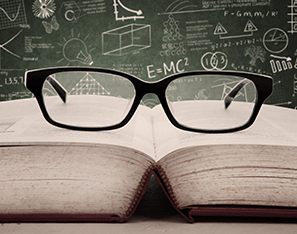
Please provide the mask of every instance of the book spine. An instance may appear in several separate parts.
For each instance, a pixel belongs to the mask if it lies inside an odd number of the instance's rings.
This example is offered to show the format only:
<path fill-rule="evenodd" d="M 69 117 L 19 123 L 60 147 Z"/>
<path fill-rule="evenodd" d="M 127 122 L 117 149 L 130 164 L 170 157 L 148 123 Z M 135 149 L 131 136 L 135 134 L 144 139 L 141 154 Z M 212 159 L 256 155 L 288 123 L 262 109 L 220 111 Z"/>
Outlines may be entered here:
<path fill-rule="evenodd" d="M 152 174 L 155 173 L 157 177 L 158 176 L 161 183 L 160 185 L 164 188 L 163 189 L 167 196 L 170 200 L 173 206 L 178 209 L 179 208 L 179 204 L 178 204 L 171 187 L 166 175 L 164 171 L 161 166 L 157 163 L 155 163 L 150 166 L 143 176 L 141 180 L 135 197 L 132 202 L 130 207 L 127 212 L 124 219 L 126 220 L 132 215 L 140 201 L 146 190 L 148 185 L 149 180 Z"/>
<path fill-rule="evenodd" d="M 126 218 L 130 217 L 135 210 L 138 204 L 146 190 L 148 182 L 152 172 L 152 169 L 153 165 L 151 165 L 145 173 L 142 178 L 138 187 L 136 195 L 131 204 L 129 209 L 128 210 L 125 216 Z"/>
<path fill-rule="evenodd" d="M 157 163 L 152 166 L 154 166 L 153 170 L 157 170 L 158 173 L 161 179 L 162 184 L 163 182 L 163 187 L 164 187 L 173 205 L 177 208 L 179 208 L 179 205 L 174 194 L 171 186 L 167 178 L 166 174 L 161 166 Z"/>

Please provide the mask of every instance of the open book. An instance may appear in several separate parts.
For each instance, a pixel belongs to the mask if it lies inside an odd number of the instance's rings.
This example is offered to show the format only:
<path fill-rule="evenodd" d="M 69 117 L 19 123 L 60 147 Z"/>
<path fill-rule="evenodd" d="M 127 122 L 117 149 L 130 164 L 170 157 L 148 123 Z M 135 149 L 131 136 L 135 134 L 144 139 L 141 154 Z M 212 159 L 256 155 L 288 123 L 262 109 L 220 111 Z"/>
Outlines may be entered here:
<path fill-rule="evenodd" d="M 98 132 L 84 132 L 61 129 L 52 126 L 43 119 L 35 99 L 0 102 L 0 189 L 0 222 L 45 221 L 126 221 L 133 213 L 146 190 L 151 174 L 155 175 L 171 203 L 188 221 L 193 222 L 195 216 L 210 215 L 297 217 L 297 133 L 297 111 L 290 109 L 265 105 L 262 108 L 254 125 L 247 130 L 228 134 L 206 134 L 185 132 L 174 127 L 167 119 L 161 107 L 151 109 L 144 106 L 139 107 L 136 114 L 126 126 L 118 130 Z"/>

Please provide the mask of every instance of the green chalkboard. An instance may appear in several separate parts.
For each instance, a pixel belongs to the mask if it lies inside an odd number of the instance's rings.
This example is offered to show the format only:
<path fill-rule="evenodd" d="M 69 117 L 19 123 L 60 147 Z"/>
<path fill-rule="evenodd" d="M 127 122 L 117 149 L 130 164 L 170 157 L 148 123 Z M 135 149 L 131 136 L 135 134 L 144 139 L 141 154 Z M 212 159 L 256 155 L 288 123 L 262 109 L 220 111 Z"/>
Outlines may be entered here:
<path fill-rule="evenodd" d="M 28 70 L 48 67 L 71 66 L 86 66 L 108 68 L 123 71 L 134 75 L 146 81 L 154 82 L 174 73 L 195 70 L 233 70 L 251 72 L 268 75 L 274 77 L 274 93 L 267 101 L 268 104 L 277 105 L 293 108 L 297 107 L 297 43 L 297 1 L 291 0 L 282 1 L 274 0 L 192 0 L 185 1 L 179 0 L 146 1 L 142 0 L 50 0 L 46 1 L 34 0 L 0 0 L 0 101 L 32 97 L 31 93 L 24 87 L 24 72 Z M 144 103 L 150 104 L 154 102 L 153 97 L 148 96 Z M 113 78 L 109 82 L 120 82 Z M 225 88 L 223 83 L 221 93 Z"/>

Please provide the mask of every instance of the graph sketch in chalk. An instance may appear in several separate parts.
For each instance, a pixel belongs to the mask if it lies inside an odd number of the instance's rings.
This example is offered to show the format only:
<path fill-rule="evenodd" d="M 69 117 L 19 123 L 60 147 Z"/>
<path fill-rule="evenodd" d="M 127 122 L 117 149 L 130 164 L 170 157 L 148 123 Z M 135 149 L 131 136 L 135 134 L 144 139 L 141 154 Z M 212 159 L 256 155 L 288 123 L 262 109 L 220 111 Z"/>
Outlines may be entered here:
<path fill-rule="evenodd" d="M 284 71 L 293 69 L 294 68 L 296 69 L 297 67 L 297 59 L 296 59 L 294 67 L 293 67 L 292 60 L 290 57 L 284 57 L 272 55 L 269 56 L 273 58 L 275 58 L 270 60 L 270 64 L 272 72 L 275 73 Z"/>
<path fill-rule="evenodd" d="M 297 33 L 297 23 L 295 18 L 296 18 L 297 2 L 296 0 L 291 0 L 291 4 L 288 5 L 289 10 L 290 8 L 290 13 L 289 11 L 288 15 L 290 18 L 291 19 L 287 22 L 290 24 L 290 28 L 291 30 L 287 31 L 292 34 L 295 33 Z"/>
<path fill-rule="evenodd" d="M 270 104 L 278 106 L 282 106 L 291 105 L 292 103 L 292 101 L 287 98 L 286 95 L 290 90 L 286 86 L 286 85 L 283 81 L 279 80 L 275 80 L 273 83 L 273 93 L 266 102 L 268 104 Z M 292 91 L 293 93 L 293 90 Z"/>
<path fill-rule="evenodd" d="M 192 12 L 198 10 L 197 5 L 194 3 L 190 3 L 190 1 L 177 0 L 168 5 L 168 6 L 163 13 L 159 13 L 162 14 L 170 14 L 181 13 L 185 13 Z"/>
<path fill-rule="evenodd" d="M 133 9 L 127 6 L 124 2 L 124 0 L 113 0 L 114 12 L 116 21 L 120 21 L 131 20 L 144 19 L 143 13 L 142 10 L 138 9 Z M 124 14 L 125 15 L 120 15 L 120 14 Z M 129 4 L 129 1 L 125 1 L 128 2 Z"/>
<path fill-rule="evenodd" d="M 24 4 L 23 0 L 13 0 L 15 1 L 9 0 L 3 0 L 5 1 L 0 1 L 0 29 L 10 28 L 15 27 L 19 27 L 20 24 L 27 24 L 27 19 L 26 17 Z"/>
<path fill-rule="evenodd" d="M 15 35 L 4 42 L 5 43 L 0 44 L 0 56 L 2 51 L 2 50 L 6 52 L 8 54 L 17 58 L 21 58 L 22 57 L 18 55 L 17 52 L 13 52 L 10 50 L 6 48 L 6 44 L 7 45 L 10 43 L 21 34 L 22 30 L 19 31 L 19 32 L 15 34 Z M 2 68 L 1 61 L 2 63 L 1 59 L 1 55 L 0 58 L 0 69 Z"/>
<path fill-rule="evenodd" d="M 197 1 L 191 0 L 186 0 L 188 1 L 182 0 L 176 0 L 167 6 L 167 8 L 161 13 L 159 13 L 159 15 L 170 14 L 175 14 L 194 13 L 211 11 L 224 10 L 224 8 L 220 8 L 202 9 L 198 8 L 197 3 Z"/>

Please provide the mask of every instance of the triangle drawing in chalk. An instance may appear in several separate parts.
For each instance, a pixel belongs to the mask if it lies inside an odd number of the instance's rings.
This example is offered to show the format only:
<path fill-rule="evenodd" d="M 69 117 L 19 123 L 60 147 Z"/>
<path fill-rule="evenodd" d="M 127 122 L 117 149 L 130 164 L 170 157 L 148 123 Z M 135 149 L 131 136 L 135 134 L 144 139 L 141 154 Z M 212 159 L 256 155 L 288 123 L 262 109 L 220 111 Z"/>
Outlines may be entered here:
<path fill-rule="evenodd" d="M 87 72 L 85 76 L 73 87 L 69 94 L 74 95 L 110 95 L 110 93 L 95 79 Z"/>
<path fill-rule="evenodd" d="M 218 23 L 215 29 L 214 34 L 215 35 L 219 35 L 228 33 L 227 32 L 227 30 L 223 27 L 221 23 Z"/>
<path fill-rule="evenodd" d="M 258 31 L 257 27 L 253 24 L 251 20 L 248 20 L 248 21 L 245 27 L 244 32 L 249 32 Z"/>

